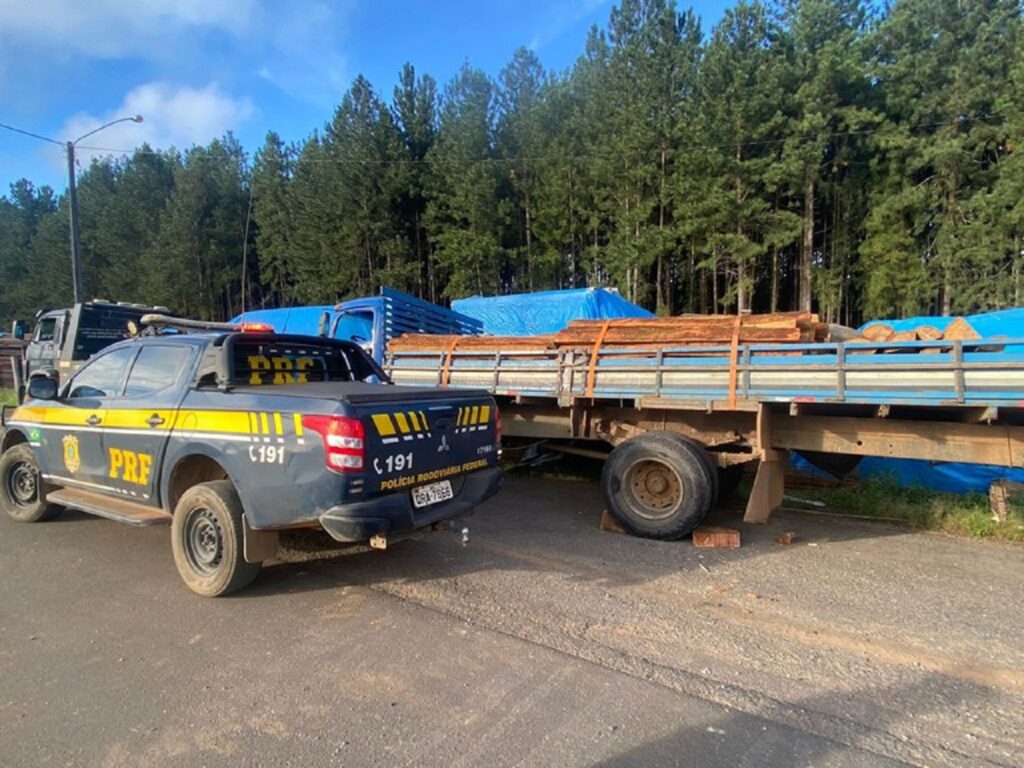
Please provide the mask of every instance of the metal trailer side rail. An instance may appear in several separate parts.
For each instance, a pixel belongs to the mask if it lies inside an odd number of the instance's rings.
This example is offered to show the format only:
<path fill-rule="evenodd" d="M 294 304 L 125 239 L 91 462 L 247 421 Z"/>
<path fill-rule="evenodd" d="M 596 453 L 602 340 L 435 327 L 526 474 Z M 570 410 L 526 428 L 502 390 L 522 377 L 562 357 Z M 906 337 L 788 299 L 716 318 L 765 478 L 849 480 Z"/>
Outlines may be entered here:
<path fill-rule="evenodd" d="M 600 350 L 595 357 L 589 349 L 481 351 L 460 349 L 451 353 L 393 352 L 387 357 L 387 370 L 397 384 L 439 386 L 442 368 L 448 369 L 448 387 L 485 387 L 500 399 L 506 435 L 571 440 L 601 440 L 614 446 L 644 431 L 661 429 L 680 433 L 707 445 L 720 466 L 758 460 L 758 468 L 744 520 L 763 523 L 781 502 L 787 451 L 798 451 L 987 464 L 1012 467 L 1024 466 L 1024 339 L 874 343 L 742 345 L 731 365 L 728 346 Z"/>

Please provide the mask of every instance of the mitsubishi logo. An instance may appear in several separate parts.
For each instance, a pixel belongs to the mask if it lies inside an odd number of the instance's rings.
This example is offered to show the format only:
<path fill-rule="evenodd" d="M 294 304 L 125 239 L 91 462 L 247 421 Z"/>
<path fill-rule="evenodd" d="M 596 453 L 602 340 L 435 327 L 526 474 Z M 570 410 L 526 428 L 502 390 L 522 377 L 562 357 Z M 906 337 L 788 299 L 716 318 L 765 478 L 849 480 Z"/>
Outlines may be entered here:
<path fill-rule="evenodd" d="M 440 442 L 437 449 L 437 452 L 450 452 L 450 446 L 447 440 L 447 434 L 442 434 Z"/>

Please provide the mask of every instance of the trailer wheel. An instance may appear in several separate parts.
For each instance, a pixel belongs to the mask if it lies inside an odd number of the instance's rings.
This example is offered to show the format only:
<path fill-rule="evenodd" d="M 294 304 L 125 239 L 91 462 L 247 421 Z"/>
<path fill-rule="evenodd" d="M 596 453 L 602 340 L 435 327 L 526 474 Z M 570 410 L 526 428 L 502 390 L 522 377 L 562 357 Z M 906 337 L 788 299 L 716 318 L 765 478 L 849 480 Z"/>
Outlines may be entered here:
<path fill-rule="evenodd" d="M 243 508 L 230 480 L 216 480 L 195 485 L 183 493 L 175 509 L 171 527 L 173 556 L 179 574 L 191 591 L 207 597 L 216 597 L 242 589 L 254 580 L 261 567 L 261 563 L 247 563 L 244 558 L 243 539 Z"/>
<path fill-rule="evenodd" d="M 52 519 L 59 515 L 63 508 L 46 502 L 46 493 L 53 488 L 42 479 L 35 458 L 29 445 L 24 442 L 11 447 L 0 456 L 0 506 L 11 519 L 20 522 L 39 522 Z"/>
<path fill-rule="evenodd" d="M 603 467 L 602 486 L 610 513 L 628 531 L 642 537 L 670 540 L 680 538 L 694 529 L 709 511 L 715 500 L 717 475 L 703 447 L 681 436 L 667 432 L 646 432 L 615 447 Z"/>

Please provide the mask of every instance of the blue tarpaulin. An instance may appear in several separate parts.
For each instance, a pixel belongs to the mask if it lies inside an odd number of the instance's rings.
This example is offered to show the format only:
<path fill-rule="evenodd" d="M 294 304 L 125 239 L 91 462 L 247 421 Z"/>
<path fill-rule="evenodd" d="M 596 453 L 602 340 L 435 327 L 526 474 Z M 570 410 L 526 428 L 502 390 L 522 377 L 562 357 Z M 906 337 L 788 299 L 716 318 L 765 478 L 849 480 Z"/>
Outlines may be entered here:
<path fill-rule="evenodd" d="M 993 481 L 1005 479 L 1024 484 L 1024 470 L 987 465 L 866 457 L 859 464 L 857 474 L 861 477 L 891 477 L 904 487 L 921 486 L 940 491 L 957 492 L 986 492 Z M 964 317 L 982 338 L 1024 338 L 1024 308 L 1015 308 Z M 911 330 L 923 325 L 930 325 L 942 331 L 956 318 L 919 316 L 905 319 L 875 321 L 865 324 L 864 328 L 882 322 L 897 331 Z M 802 460 L 794 459 L 794 465 L 801 473 L 812 468 Z"/>
<path fill-rule="evenodd" d="M 1024 308 L 1009 309 L 967 316 L 964 317 L 975 331 L 983 338 L 999 337 L 1012 338 L 1024 338 Z M 919 316 L 904 319 L 873 321 L 865 324 L 862 329 L 882 322 L 897 331 L 908 331 L 923 325 L 930 325 L 943 332 L 955 317 L 937 317 Z"/>
<path fill-rule="evenodd" d="M 526 335 L 555 333 L 565 328 L 572 319 L 603 319 L 627 317 L 654 317 L 652 313 L 624 299 L 617 291 L 601 288 L 584 288 L 490 297 L 478 296 L 452 301 L 452 310 L 483 321 L 484 333 L 495 335 Z"/>

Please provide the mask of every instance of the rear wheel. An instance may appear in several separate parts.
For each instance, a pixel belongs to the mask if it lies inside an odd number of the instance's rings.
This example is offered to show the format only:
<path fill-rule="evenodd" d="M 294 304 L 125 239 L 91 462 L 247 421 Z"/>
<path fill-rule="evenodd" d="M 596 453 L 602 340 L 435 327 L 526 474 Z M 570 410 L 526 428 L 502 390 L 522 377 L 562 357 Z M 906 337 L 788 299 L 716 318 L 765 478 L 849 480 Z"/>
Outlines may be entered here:
<path fill-rule="evenodd" d="M 172 549 L 177 570 L 189 589 L 203 596 L 216 597 L 242 589 L 254 580 L 261 567 L 259 563 L 245 562 L 243 547 L 243 508 L 230 480 L 217 480 L 193 486 L 184 493 L 176 506 L 172 523 Z"/>
<path fill-rule="evenodd" d="M 703 519 L 715 501 L 717 475 L 703 447 L 681 436 L 666 432 L 647 432 L 625 442 L 614 449 L 605 464 L 602 476 L 602 486 L 609 511 L 624 528 L 639 536 L 660 539 L 677 539 L 692 531 Z"/>
<path fill-rule="evenodd" d="M 42 479 L 33 453 L 29 445 L 22 443 L 9 448 L 0 458 L 0 506 L 11 519 L 21 522 L 38 522 L 53 519 L 62 511 L 62 507 L 46 503 L 46 493 L 53 488 Z"/>

